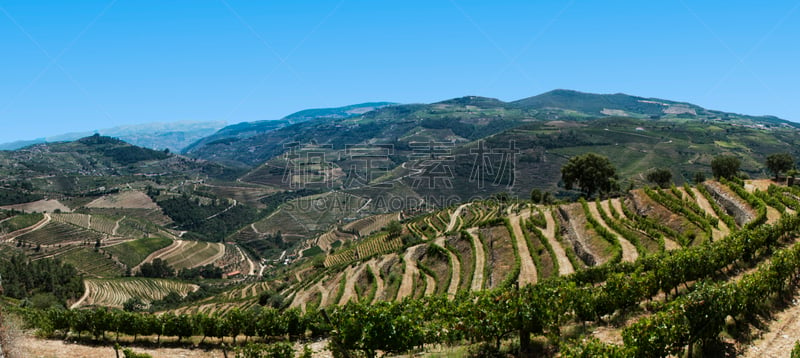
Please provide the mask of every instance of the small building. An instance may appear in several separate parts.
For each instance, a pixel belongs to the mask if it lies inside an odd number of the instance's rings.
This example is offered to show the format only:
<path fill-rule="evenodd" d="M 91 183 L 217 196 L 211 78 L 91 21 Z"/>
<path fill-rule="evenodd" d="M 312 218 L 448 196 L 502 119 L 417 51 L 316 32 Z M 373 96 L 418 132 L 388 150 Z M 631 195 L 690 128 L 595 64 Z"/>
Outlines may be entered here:
<path fill-rule="evenodd" d="M 241 275 L 241 271 L 240 270 L 236 270 L 231 272 L 223 274 L 223 279 L 225 279 L 233 277 L 239 275 Z"/>

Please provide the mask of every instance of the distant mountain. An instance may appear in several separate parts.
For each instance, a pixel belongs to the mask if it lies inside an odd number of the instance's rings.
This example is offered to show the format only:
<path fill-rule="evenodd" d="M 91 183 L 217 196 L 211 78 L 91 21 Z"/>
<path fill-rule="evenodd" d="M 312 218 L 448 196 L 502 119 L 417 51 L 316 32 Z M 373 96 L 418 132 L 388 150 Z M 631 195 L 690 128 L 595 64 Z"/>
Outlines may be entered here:
<path fill-rule="evenodd" d="M 183 180 L 187 176 L 202 176 L 222 177 L 231 175 L 229 170 L 215 163 L 194 160 L 162 150 L 155 150 L 133 145 L 116 138 L 96 134 L 69 142 L 57 142 L 36 144 L 12 151 L 0 151 L 0 184 L 10 182 L 33 180 L 36 187 L 49 193 L 68 193 L 73 195 L 94 190 L 101 186 L 109 187 L 151 178 L 167 181 L 174 177 Z"/>
<path fill-rule="evenodd" d="M 301 123 L 307 121 L 315 119 L 343 119 L 361 115 L 377 109 L 396 104 L 389 102 L 370 102 L 334 108 L 324 108 L 303 110 L 289 115 L 279 120 L 266 120 L 251 122 L 244 122 L 227 126 L 215 133 L 199 140 L 186 147 L 183 152 L 186 153 L 205 146 L 225 145 L 244 139 L 249 138 L 297 123 Z"/>
<path fill-rule="evenodd" d="M 211 135 L 226 125 L 224 121 L 203 122 L 187 121 L 152 123 L 124 126 L 92 131 L 69 133 L 50 137 L 18 141 L 0 144 L 0 150 L 13 150 L 36 144 L 55 142 L 73 141 L 97 133 L 103 135 L 117 138 L 134 145 L 159 150 L 168 149 L 174 152 L 179 152 L 192 143 L 201 138 Z"/>
<path fill-rule="evenodd" d="M 535 96 L 508 103 L 515 107 L 527 109 L 546 110 L 550 109 L 571 111 L 578 115 L 593 117 L 612 116 L 620 116 L 650 119 L 673 118 L 687 118 L 732 121 L 733 123 L 750 124 L 786 125 L 800 128 L 800 124 L 777 118 L 773 116 L 752 116 L 711 110 L 689 103 L 653 98 L 638 97 L 620 93 L 614 94 L 596 94 L 560 89 L 551 91 Z"/>
<path fill-rule="evenodd" d="M 284 152 L 291 142 L 311 142 L 339 147 L 347 144 L 374 143 L 392 144 L 400 148 L 407 147 L 409 142 L 430 140 L 457 143 L 464 143 L 483 138 L 527 123 L 558 120 L 577 123 L 611 117 L 620 117 L 651 121 L 670 122 L 692 121 L 767 128 L 776 126 L 780 127 L 799 128 L 800 124 L 768 116 L 750 116 L 710 110 L 689 103 L 619 94 L 592 94 L 569 90 L 554 90 L 540 95 L 510 102 L 479 96 L 467 96 L 429 104 L 410 104 L 379 107 L 358 116 L 342 117 L 344 109 L 354 114 L 353 107 L 377 104 L 366 104 L 335 109 L 302 111 L 278 121 L 264 121 L 231 125 L 189 147 L 184 153 L 190 156 L 237 166 L 250 167 L 256 166 Z M 300 122 L 289 119 L 303 118 Z"/>

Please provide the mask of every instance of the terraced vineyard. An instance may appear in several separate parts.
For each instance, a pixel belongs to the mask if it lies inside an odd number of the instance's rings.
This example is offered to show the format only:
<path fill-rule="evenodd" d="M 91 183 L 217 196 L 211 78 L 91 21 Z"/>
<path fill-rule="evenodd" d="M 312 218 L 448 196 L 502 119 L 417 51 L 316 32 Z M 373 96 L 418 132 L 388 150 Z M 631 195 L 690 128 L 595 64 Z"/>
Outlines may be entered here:
<path fill-rule="evenodd" d="M 125 265 L 132 268 L 138 265 L 153 252 L 168 246 L 173 242 L 171 239 L 159 237 L 153 238 L 143 238 L 105 247 L 104 251 L 110 253 Z"/>
<path fill-rule="evenodd" d="M 347 224 L 342 227 L 343 231 L 357 233 L 360 237 L 366 236 L 383 228 L 393 220 L 399 220 L 399 213 L 391 213 L 389 214 L 383 214 L 370 216 Z"/>
<path fill-rule="evenodd" d="M 60 259 L 75 266 L 77 270 L 88 277 L 117 277 L 122 275 L 125 270 L 123 266 L 117 262 L 109 258 L 107 254 L 102 254 L 89 247 L 80 247 L 71 249 L 62 254 L 57 256 Z"/>
<path fill-rule="evenodd" d="M 196 285 L 173 280 L 161 279 L 139 278 L 120 278 L 118 279 L 88 279 L 84 280 L 86 288 L 85 299 L 81 302 L 79 306 L 97 306 L 122 308 L 123 304 L 130 298 L 137 297 L 146 303 L 161 299 L 171 292 L 175 292 L 183 296 L 190 292 L 200 288 Z"/>
<path fill-rule="evenodd" d="M 389 238 L 388 232 L 378 232 L 331 249 L 322 268 L 308 260 L 274 281 L 244 283 L 221 294 L 172 311 L 180 315 L 213 314 L 214 319 L 239 315 L 258 304 L 258 295 L 270 289 L 278 290 L 290 307 L 306 311 L 309 324 L 321 322 L 314 308 L 325 307 L 338 333 L 353 330 L 368 335 L 396 332 L 397 343 L 424 337 L 428 344 L 445 345 L 474 342 L 519 344 L 520 349 L 530 349 L 533 336 L 545 347 L 556 347 L 561 356 L 592 356 L 611 352 L 615 356 L 651 356 L 678 355 L 687 350 L 705 349 L 702 343 L 715 341 L 726 326 L 732 327 L 748 321 L 752 312 L 769 311 L 796 291 L 800 270 L 800 196 L 794 188 L 709 181 L 699 187 L 633 190 L 623 197 L 551 206 L 534 205 L 526 202 L 476 202 L 408 219 L 398 237 Z M 83 305 L 99 304 L 118 307 L 125 298 L 144 294 L 149 301 L 178 288 L 164 287 L 173 282 L 111 280 L 87 280 L 92 287 Z M 186 263 L 212 260 L 215 243 L 180 240 L 155 255 L 178 267 Z M 297 310 L 268 313 L 277 317 L 297 317 Z M 355 323 L 345 317 L 360 317 Z"/>
<path fill-rule="evenodd" d="M 160 258 L 165 261 L 171 266 L 177 270 L 184 268 L 190 268 L 209 264 L 223 257 L 225 250 L 224 244 L 218 243 L 213 243 L 202 241 L 190 241 L 180 240 L 176 248 L 153 258 Z"/>
<path fill-rule="evenodd" d="M 349 266 L 344 292 L 367 293 L 372 297 L 383 297 L 390 300 L 433 292 L 454 294 L 459 291 L 474 291 L 495 287 L 507 287 L 516 282 L 523 284 L 537 282 L 537 276 L 554 277 L 570 273 L 577 269 L 621 262 L 634 262 L 663 252 L 719 240 L 740 230 L 744 224 L 729 226 L 735 215 L 756 220 L 759 214 L 752 208 L 760 196 L 768 195 L 766 191 L 750 196 L 743 192 L 737 194 L 731 183 L 709 182 L 699 188 L 642 189 L 633 191 L 624 197 L 554 207 L 476 202 L 411 219 L 404 223 L 405 231 L 422 241 L 422 246 L 405 247 L 400 257 L 404 258 L 381 268 L 386 272 L 405 272 L 402 280 L 395 279 L 393 293 L 373 292 L 375 279 L 365 279 L 368 265 L 363 259 L 404 248 L 403 241 L 398 238 L 385 242 L 385 232 L 343 247 L 326 257 L 325 268 Z M 300 308 L 306 306 L 297 299 L 319 300 L 320 287 L 308 283 L 296 291 L 295 302 Z M 724 189 L 729 200 L 736 200 L 736 215 L 729 208 L 731 203 L 719 201 L 713 193 Z M 774 200 L 800 205 L 774 186 L 770 192 L 781 194 L 786 198 Z M 317 280 L 329 281 L 339 272 L 334 270 L 329 274 L 322 273 Z M 425 252 L 438 254 L 444 261 L 433 262 Z M 324 306 L 341 302 L 331 298 L 318 303 Z M 506 225 L 501 218 L 507 215 L 512 219 Z M 382 282 L 384 291 L 389 286 Z"/>
<path fill-rule="evenodd" d="M 45 245 L 52 245 L 68 243 L 81 243 L 85 242 L 93 244 L 98 240 L 104 239 L 105 235 L 91 230 L 83 229 L 77 226 L 70 224 L 50 221 L 50 223 L 39 229 L 18 237 L 17 239 L 29 243 Z"/>

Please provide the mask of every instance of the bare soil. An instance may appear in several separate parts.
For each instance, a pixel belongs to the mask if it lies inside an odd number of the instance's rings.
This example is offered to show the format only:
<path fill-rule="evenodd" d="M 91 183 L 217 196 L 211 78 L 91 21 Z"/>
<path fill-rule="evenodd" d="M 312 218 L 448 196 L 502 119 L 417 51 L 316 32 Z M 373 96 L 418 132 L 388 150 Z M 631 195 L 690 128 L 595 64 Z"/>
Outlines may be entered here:
<path fill-rule="evenodd" d="M 452 297 L 457 293 L 461 279 L 461 264 L 456 255 L 448 250 L 447 251 L 451 264 L 450 271 L 451 277 L 449 285 L 447 288 L 447 294 Z M 446 247 L 445 238 L 443 236 L 436 239 L 435 243 L 443 248 Z M 459 207 L 460 210 L 463 207 Z M 453 221 L 451 219 L 451 224 Z M 448 232 L 451 230 L 447 230 Z"/>
<path fill-rule="evenodd" d="M 621 247 L 622 251 L 622 261 L 631 262 L 635 261 L 638 257 L 638 253 L 635 246 L 610 227 L 608 225 L 603 219 L 599 212 L 596 202 L 589 202 L 588 205 L 591 213 L 595 220 L 602 226 L 606 229 L 612 233 L 616 235 Z"/>
<path fill-rule="evenodd" d="M 62 212 L 71 212 L 71 209 L 57 200 L 40 200 L 34 202 L 4 206 L 0 206 L 0 209 L 11 210 L 17 210 L 27 212 L 47 212 L 51 213 L 56 210 L 60 210 Z"/>
<path fill-rule="evenodd" d="M 716 214 L 711 205 L 705 197 L 696 188 L 692 188 L 697 204 L 708 214 L 715 218 L 719 218 Z M 713 229 L 713 240 L 717 240 L 729 235 L 731 230 L 721 219 L 718 223 L 718 228 Z"/>
<path fill-rule="evenodd" d="M 472 228 L 468 230 L 468 232 L 472 238 L 475 248 L 475 262 L 473 278 L 471 285 L 471 291 L 478 291 L 482 289 L 484 284 L 484 268 L 486 264 L 486 260 L 483 245 L 480 239 L 476 228 Z"/>
<path fill-rule="evenodd" d="M 515 264 L 515 257 L 513 245 L 507 228 L 503 225 L 484 229 L 481 229 L 484 237 L 488 242 L 489 251 L 486 256 L 487 260 L 486 264 L 491 267 L 489 281 L 486 288 L 494 288 L 501 284 L 511 272 Z"/>
<path fill-rule="evenodd" d="M 509 215 L 509 220 L 513 231 L 514 239 L 520 259 L 521 266 L 518 280 L 521 285 L 533 284 L 537 282 L 537 269 L 532 258 L 520 224 L 521 217 L 526 216 L 524 217 L 530 216 L 530 210 L 526 210 L 519 214 L 515 215 L 513 214 Z"/>
<path fill-rule="evenodd" d="M 91 208 L 112 208 L 135 209 L 159 209 L 158 205 L 146 194 L 140 191 L 126 191 L 120 193 L 104 196 L 93 201 L 87 204 L 86 207 Z"/>
<path fill-rule="evenodd" d="M 546 227 L 543 231 L 544 236 L 547 238 L 554 252 L 558 262 L 559 268 L 559 275 L 565 275 L 573 273 L 574 269 L 563 248 L 560 243 L 555 238 L 555 222 L 553 218 L 553 214 L 551 210 L 543 211 L 546 222 Z"/>
<path fill-rule="evenodd" d="M 401 284 L 397 294 L 397 300 L 400 300 L 412 294 L 414 286 L 414 280 L 417 275 L 418 277 L 418 270 L 416 265 L 416 261 L 419 256 L 418 251 L 424 247 L 424 245 L 417 245 L 407 249 L 404 255 L 405 269 Z"/>

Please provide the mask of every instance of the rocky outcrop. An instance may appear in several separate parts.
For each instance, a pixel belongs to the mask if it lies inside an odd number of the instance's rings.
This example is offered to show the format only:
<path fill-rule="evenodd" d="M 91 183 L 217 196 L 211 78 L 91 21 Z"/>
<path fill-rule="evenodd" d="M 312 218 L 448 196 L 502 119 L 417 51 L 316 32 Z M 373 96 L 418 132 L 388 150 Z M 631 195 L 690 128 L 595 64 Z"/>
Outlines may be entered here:
<path fill-rule="evenodd" d="M 568 205 L 562 205 L 558 207 L 558 212 L 557 219 L 560 221 L 561 233 L 565 240 L 571 243 L 577 256 L 588 266 L 594 266 L 598 264 L 596 256 L 587 245 L 584 231 L 582 229 L 586 224 L 585 218 L 579 218 L 569 212 L 576 210 L 576 205 L 578 210 L 582 210 L 580 204 L 570 204 Z"/>
<path fill-rule="evenodd" d="M 702 184 L 708 191 L 717 203 L 727 211 L 734 219 L 739 226 L 742 227 L 746 224 L 755 219 L 756 215 L 755 211 L 742 199 L 726 187 L 720 183 L 715 181 L 707 181 Z"/>

